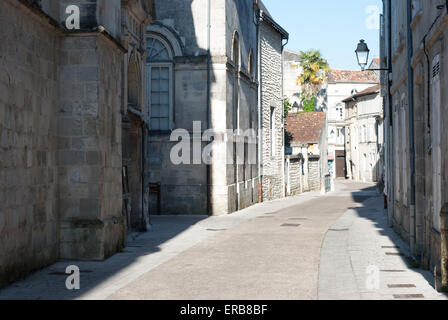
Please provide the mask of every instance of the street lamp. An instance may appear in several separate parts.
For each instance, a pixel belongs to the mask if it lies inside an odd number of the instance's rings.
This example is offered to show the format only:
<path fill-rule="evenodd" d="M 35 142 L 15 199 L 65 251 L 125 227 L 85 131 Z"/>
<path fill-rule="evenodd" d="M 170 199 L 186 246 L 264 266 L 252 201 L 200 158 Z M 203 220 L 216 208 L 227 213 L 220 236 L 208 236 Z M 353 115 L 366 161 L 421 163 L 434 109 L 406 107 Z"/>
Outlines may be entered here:
<path fill-rule="evenodd" d="M 357 58 L 358 63 L 360 66 L 362 71 L 389 71 L 389 69 L 383 69 L 385 68 L 379 69 L 366 69 L 369 59 L 369 55 L 370 51 L 367 44 L 364 40 L 360 40 L 355 51 Z"/>
<path fill-rule="evenodd" d="M 357 57 L 358 62 L 363 72 L 365 69 L 365 68 L 367 65 L 370 51 L 366 43 L 365 44 L 365 40 L 360 40 L 360 41 L 357 46 L 357 48 L 355 52 Z"/>

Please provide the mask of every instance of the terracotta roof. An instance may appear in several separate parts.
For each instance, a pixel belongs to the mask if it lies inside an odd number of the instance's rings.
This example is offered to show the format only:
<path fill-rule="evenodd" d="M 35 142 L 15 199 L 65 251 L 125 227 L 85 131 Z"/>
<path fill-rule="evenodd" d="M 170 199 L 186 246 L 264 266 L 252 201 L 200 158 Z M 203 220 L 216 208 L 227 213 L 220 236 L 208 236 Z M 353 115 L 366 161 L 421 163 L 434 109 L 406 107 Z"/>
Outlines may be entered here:
<path fill-rule="evenodd" d="M 374 72 L 370 71 L 364 71 L 342 70 L 335 70 L 333 69 L 327 72 L 328 82 L 367 82 L 378 83 L 378 80 Z"/>
<path fill-rule="evenodd" d="M 308 113 L 290 114 L 286 120 L 286 130 L 290 143 L 319 143 L 321 135 L 325 125 L 326 117 L 326 112 L 310 112 Z"/>
<path fill-rule="evenodd" d="M 342 101 L 344 102 L 348 102 L 354 99 L 365 96 L 373 94 L 377 94 L 379 93 L 381 89 L 381 85 L 379 84 L 368 88 L 353 95 Z"/>

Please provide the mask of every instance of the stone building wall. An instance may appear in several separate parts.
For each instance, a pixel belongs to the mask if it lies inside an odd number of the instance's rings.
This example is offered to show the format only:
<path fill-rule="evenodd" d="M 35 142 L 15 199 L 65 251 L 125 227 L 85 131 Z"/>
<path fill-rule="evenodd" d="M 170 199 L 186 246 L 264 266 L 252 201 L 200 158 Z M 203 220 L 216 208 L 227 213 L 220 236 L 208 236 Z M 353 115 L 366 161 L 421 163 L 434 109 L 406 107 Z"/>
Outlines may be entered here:
<path fill-rule="evenodd" d="M 289 164 L 289 182 L 290 186 L 289 195 L 292 196 L 300 194 L 304 192 L 303 184 L 302 182 L 303 178 L 302 169 L 302 159 L 298 157 L 296 158 L 291 158 Z"/>
<path fill-rule="evenodd" d="M 56 148 L 57 117 L 59 93 L 59 36 L 53 27 L 46 24 L 30 10 L 10 1 L 0 1 L 0 27 L 1 31 L 0 63 L 0 244 L 0 285 L 25 274 L 31 270 L 53 263 L 58 257 L 59 244 L 58 239 L 57 175 Z"/>
<path fill-rule="evenodd" d="M 265 22 L 261 24 L 261 57 L 262 113 L 262 128 L 263 132 L 262 159 L 263 200 L 271 200 L 280 198 L 284 196 L 283 167 L 284 156 L 283 129 L 282 84 L 283 79 L 282 70 L 282 36 Z M 271 116 L 271 108 L 273 111 L 273 115 L 275 134 L 274 133 L 275 141 L 271 141 L 271 132 L 270 128 Z M 271 144 L 274 144 L 274 154 L 271 153 Z"/>
<path fill-rule="evenodd" d="M 321 181 L 322 179 L 321 175 L 320 160 L 318 156 L 314 156 L 316 157 L 309 157 L 308 160 L 308 181 L 309 191 L 317 191 L 321 190 Z"/>
<path fill-rule="evenodd" d="M 58 23 L 60 18 L 55 1 L 41 1 L 42 8 L 31 5 L 29 0 L 13 1 L 8 0 L 0 2 L 0 22 L 2 29 L 2 45 L 0 49 L 0 200 L 0 235 L 2 245 L 0 251 L 0 286 L 31 271 L 53 263 L 58 259 L 102 260 L 124 247 L 126 225 L 122 216 L 121 153 L 121 106 L 122 78 L 120 74 L 124 50 L 109 33 L 97 32 L 65 32 Z M 115 12 L 104 12 L 93 20 L 104 25 L 117 18 Z M 120 1 L 109 1 L 110 6 L 116 8 Z"/>
<path fill-rule="evenodd" d="M 386 186 L 391 222 L 404 239 L 409 242 L 415 257 L 420 261 L 422 266 L 436 272 L 438 281 L 441 271 L 441 233 L 446 232 L 440 228 L 440 209 L 447 201 L 447 165 L 444 156 L 448 150 L 446 142 L 447 134 L 445 128 L 448 118 L 448 113 L 446 109 L 447 97 L 443 89 L 448 85 L 447 68 L 447 57 L 445 50 L 447 43 L 448 9 L 437 5 L 436 1 L 413 1 L 409 19 L 412 21 L 408 26 L 407 2 L 403 0 L 398 1 L 384 0 L 385 16 L 391 18 L 393 25 L 385 24 L 384 48 L 392 48 L 392 56 L 385 56 L 391 63 L 393 70 L 392 84 L 387 93 L 392 96 L 392 105 L 388 102 L 385 108 L 386 120 L 385 136 L 387 149 L 390 160 L 386 165 L 388 175 Z M 409 145 L 410 98 L 409 94 L 411 87 L 414 92 L 413 98 L 415 177 L 411 174 L 412 151 Z M 412 203 L 411 178 L 415 184 L 415 204 Z M 410 84 L 408 77 L 408 64 L 413 72 L 413 80 Z M 408 61 L 408 49 L 412 49 L 412 59 Z M 408 43 L 407 36 L 411 32 L 413 43 Z M 387 38 L 389 31 L 392 39 L 390 44 Z M 447 274 L 448 270 L 443 270 Z"/>
<path fill-rule="evenodd" d="M 253 73 L 256 67 L 255 55 L 256 43 L 256 28 L 254 24 L 247 24 L 246 21 L 253 19 L 253 2 L 247 0 L 238 2 L 225 0 L 212 2 L 211 19 L 211 31 L 210 110 L 207 110 L 207 17 L 206 13 L 207 1 L 188 1 L 180 0 L 172 2 L 156 1 L 157 20 L 148 27 L 147 34 L 161 35 L 168 40 L 173 49 L 173 61 L 166 61 L 173 67 L 173 109 L 172 130 L 179 129 L 189 134 L 190 150 L 193 151 L 193 122 L 200 122 L 200 133 L 211 127 L 215 132 L 215 141 L 213 147 L 213 164 L 207 167 L 206 163 L 193 163 L 193 155 L 190 164 L 173 164 L 169 154 L 178 141 L 170 141 L 171 132 L 149 132 L 150 172 L 150 183 L 160 184 L 160 208 L 162 213 L 171 214 L 227 214 L 254 204 L 257 200 L 258 183 L 256 165 L 242 164 L 236 165 L 226 160 L 234 146 L 224 140 L 227 129 L 233 129 L 234 105 L 234 92 L 238 91 L 238 128 L 243 131 L 256 125 L 257 87 Z M 233 62 L 233 42 L 236 34 L 238 35 L 239 43 L 238 66 Z M 249 71 L 249 57 L 251 51 L 253 55 L 252 76 Z M 152 199 L 156 201 L 158 195 L 152 194 Z M 207 143 L 203 142 L 201 147 L 205 147 Z"/>

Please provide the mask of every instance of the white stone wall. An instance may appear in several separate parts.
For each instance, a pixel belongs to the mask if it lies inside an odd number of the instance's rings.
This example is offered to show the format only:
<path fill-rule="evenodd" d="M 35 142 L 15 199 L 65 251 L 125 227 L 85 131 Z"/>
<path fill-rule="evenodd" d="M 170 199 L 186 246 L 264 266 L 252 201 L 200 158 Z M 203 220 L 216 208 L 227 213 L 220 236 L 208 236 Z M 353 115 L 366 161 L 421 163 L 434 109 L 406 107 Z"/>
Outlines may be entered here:
<path fill-rule="evenodd" d="M 281 35 L 270 27 L 267 23 L 261 24 L 261 45 L 262 49 L 261 53 L 262 57 L 261 75 L 262 95 L 262 127 L 263 131 L 262 162 L 263 190 L 263 199 L 268 200 L 281 198 L 284 194 L 283 169 L 284 153 L 283 138 L 283 117 L 282 94 L 282 81 L 283 77 L 282 72 L 282 42 Z M 270 120 L 272 107 L 274 111 L 275 132 L 274 136 L 275 140 L 271 142 Z M 274 154 L 271 153 L 271 144 L 274 144 Z"/>

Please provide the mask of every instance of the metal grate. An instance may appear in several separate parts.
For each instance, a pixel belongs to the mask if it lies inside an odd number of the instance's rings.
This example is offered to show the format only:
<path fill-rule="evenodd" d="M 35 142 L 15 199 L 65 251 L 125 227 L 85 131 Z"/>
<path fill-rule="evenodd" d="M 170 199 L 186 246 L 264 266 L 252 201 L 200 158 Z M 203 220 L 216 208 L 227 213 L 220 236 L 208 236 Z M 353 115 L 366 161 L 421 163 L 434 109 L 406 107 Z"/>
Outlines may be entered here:
<path fill-rule="evenodd" d="M 388 288 L 416 288 L 416 285 L 412 284 L 390 284 L 389 283 Z"/>
<path fill-rule="evenodd" d="M 423 299 L 425 298 L 424 295 L 420 294 L 395 294 L 392 296 L 396 299 Z"/>
<path fill-rule="evenodd" d="M 301 225 L 299 224 L 282 224 L 281 227 L 298 227 Z"/>
<path fill-rule="evenodd" d="M 433 78 L 437 77 L 440 73 L 440 62 L 437 62 L 433 67 Z"/>
<path fill-rule="evenodd" d="M 405 254 L 401 253 L 387 252 L 386 255 L 391 256 L 406 256 Z"/>

